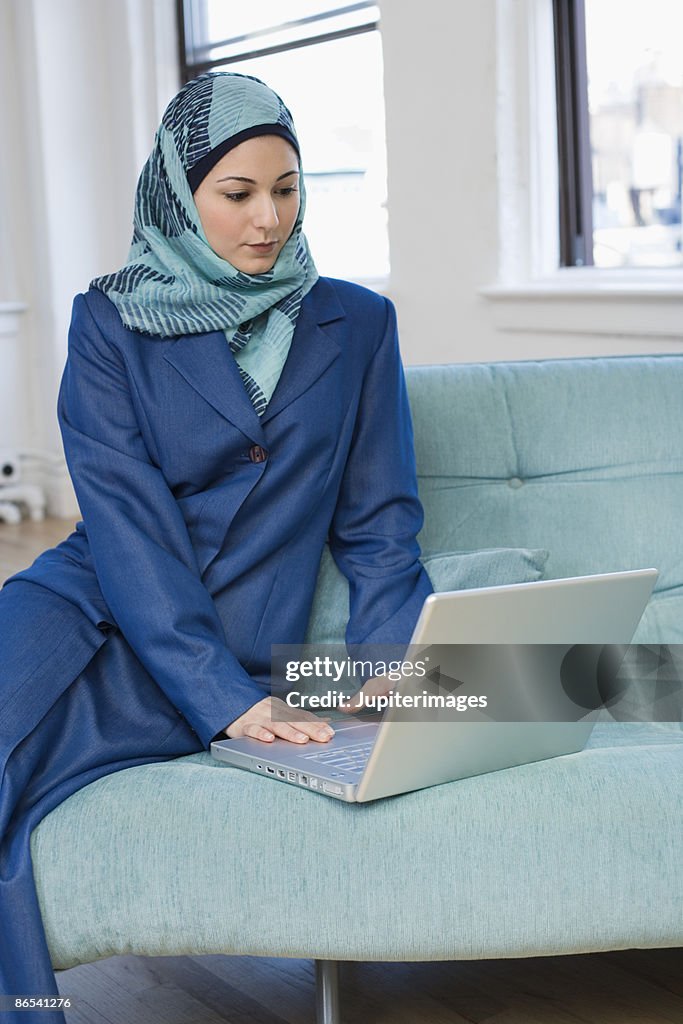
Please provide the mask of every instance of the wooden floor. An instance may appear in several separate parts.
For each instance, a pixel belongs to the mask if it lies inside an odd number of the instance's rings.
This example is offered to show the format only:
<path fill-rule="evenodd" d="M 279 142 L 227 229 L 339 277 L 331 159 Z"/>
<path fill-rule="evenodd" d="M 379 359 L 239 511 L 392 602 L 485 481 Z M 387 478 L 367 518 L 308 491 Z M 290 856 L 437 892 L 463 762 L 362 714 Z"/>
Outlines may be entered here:
<path fill-rule="evenodd" d="M 599 1024 L 681 1024 L 683 1020 L 683 978 L 681 949 L 609 953 L 517 960 L 429 963 L 345 963 L 340 966 L 342 1024 Z M 69 1024 L 293 1024 L 314 1024 L 314 968 L 310 961 L 215 956 L 156 958 L 124 956 L 77 967 L 57 976 L 61 994 L 71 996 L 74 1008 L 66 1013 Z"/>
<path fill-rule="evenodd" d="M 344 963 L 341 968 L 341 1003 L 343 1024 L 598 1024 L 683 1024 L 683 952 L 679 948 L 512 960 L 491 960 L 450 963 Z M 70 1024 L 314 1024 L 314 969 L 311 961 L 213 956 L 148 958 L 124 955 L 58 973 L 59 992 L 72 998 L 72 1008 L 65 1013 Z M 39 552 L 64 538 L 74 525 L 70 521 L 49 520 L 44 523 L 0 524 L 0 580 L 30 563 Z"/>
<path fill-rule="evenodd" d="M 61 519 L 47 519 L 42 522 L 33 522 L 26 520 L 14 526 L 0 521 L 0 583 L 13 573 L 29 565 L 41 551 L 53 546 L 66 537 L 73 529 L 74 521 Z"/>

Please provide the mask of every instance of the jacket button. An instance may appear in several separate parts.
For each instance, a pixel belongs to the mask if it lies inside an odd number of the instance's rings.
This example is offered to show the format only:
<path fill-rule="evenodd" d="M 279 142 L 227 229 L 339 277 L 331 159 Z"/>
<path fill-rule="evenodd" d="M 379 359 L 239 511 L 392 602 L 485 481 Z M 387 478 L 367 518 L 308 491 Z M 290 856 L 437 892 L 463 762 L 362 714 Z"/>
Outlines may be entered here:
<path fill-rule="evenodd" d="M 248 452 L 250 460 L 254 463 L 263 463 L 268 457 L 268 453 L 264 448 L 259 445 L 253 445 Z"/>

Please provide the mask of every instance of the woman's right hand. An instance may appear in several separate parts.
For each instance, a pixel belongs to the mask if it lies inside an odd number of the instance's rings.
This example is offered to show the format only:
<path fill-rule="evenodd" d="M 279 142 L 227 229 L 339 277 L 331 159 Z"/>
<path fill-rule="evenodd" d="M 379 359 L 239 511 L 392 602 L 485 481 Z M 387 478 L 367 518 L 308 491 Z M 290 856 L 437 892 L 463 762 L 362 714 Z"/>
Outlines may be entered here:
<path fill-rule="evenodd" d="M 224 731 L 229 738 L 250 737 L 267 743 L 273 742 L 276 737 L 300 744 L 313 740 L 319 742 L 327 742 L 334 734 L 334 730 L 322 719 L 307 711 L 298 711 L 299 717 L 296 722 L 289 721 L 293 711 L 284 701 L 276 697 L 267 697 L 252 706 L 241 716 L 233 721 Z"/>

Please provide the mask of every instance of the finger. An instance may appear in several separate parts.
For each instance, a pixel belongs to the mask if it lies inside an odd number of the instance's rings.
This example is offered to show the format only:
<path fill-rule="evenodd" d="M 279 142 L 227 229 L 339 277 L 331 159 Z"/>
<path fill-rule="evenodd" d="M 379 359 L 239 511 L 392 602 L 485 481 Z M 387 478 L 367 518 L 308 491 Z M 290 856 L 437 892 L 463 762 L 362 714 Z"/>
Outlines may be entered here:
<path fill-rule="evenodd" d="M 377 681 L 373 679 L 369 681 L 355 693 L 346 698 L 345 703 L 339 709 L 351 714 L 366 708 L 366 699 L 380 693 L 386 692 L 386 690 L 375 685 Z"/>
<path fill-rule="evenodd" d="M 319 742 L 327 742 L 334 734 L 334 729 L 325 721 L 318 719 L 314 716 L 312 720 L 299 721 L 292 723 L 293 727 L 301 732 L 306 734 L 309 738 Z"/>
<path fill-rule="evenodd" d="M 303 720 L 293 723 L 288 720 L 291 710 L 280 698 L 267 697 L 253 706 L 225 730 L 225 734 L 231 738 L 250 737 L 266 742 L 273 742 L 276 736 L 292 742 L 305 743 L 311 738 L 319 742 L 327 742 L 334 734 L 334 730 L 327 725 L 330 717 L 319 717 L 305 710 L 299 710 Z"/>
<path fill-rule="evenodd" d="M 308 742 L 311 738 L 319 741 L 331 738 L 332 733 L 328 726 L 322 725 L 316 722 L 303 721 L 294 723 L 286 722 L 279 722 L 273 721 L 270 726 L 277 736 L 288 741 L 300 744 Z"/>
<path fill-rule="evenodd" d="M 243 726 L 239 735 L 267 742 L 273 742 L 275 737 L 272 731 L 268 728 L 256 722 L 249 722 Z"/>
<path fill-rule="evenodd" d="M 297 720 L 292 721 L 294 710 L 279 698 L 272 698 L 269 709 L 268 727 L 272 729 L 280 737 L 297 742 L 305 742 L 309 738 L 321 742 L 327 742 L 334 734 L 334 730 L 328 724 L 330 720 L 330 716 L 320 716 L 304 709 L 296 709 Z M 282 732 L 275 726 L 279 724 L 288 726 L 298 734 L 298 738 L 286 729 Z"/>
<path fill-rule="evenodd" d="M 301 731 L 288 722 L 281 722 L 275 721 L 270 725 L 277 737 L 291 742 L 300 743 L 307 743 L 309 738 L 305 732 Z"/>
<path fill-rule="evenodd" d="M 363 691 L 359 690 L 354 694 L 350 695 L 345 698 L 344 702 L 339 704 L 337 709 L 347 714 L 351 714 L 359 710 L 363 705 L 362 695 Z"/>
<path fill-rule="evenodd" d="M 390 680 L 385 677 L 373 677 L 366 682 L 362 688 L 363 695 L 383 695 L 392 692 L 394 685 Z"/>
<path fill-rule="evenodd" d="M 362 710 L 366 705 L 366 700 L 369 698 L 384 695 L 393 692 L 393 683 L 385 677 L 373 677 L 367 681 L 356 693 L 348 697 L 343 704 L 338 705 L 340 710 L 347 713 L 353 713 Z"/>

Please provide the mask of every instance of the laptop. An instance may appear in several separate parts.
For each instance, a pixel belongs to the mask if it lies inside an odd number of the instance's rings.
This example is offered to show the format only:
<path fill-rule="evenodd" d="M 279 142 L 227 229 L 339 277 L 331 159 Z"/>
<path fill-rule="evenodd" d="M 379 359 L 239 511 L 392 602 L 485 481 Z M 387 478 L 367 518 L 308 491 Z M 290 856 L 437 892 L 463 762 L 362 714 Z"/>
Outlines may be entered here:
<path fill-rule="evenodd" d="M 658 574 L 654 568 L 431 594 L 427 596 L 408 648 L 416 664 L 421 652 L 439 666 L 439 684 L 425 690 L 425 677 L 402 676 L 392 689 L 403 703 L 410 694 L 434 692 L 453 693 L 463 689 L 497 698 L 467 709 L 466 716 L 452 711 L 409 714 L 392 706 L 369 721 L 355 715 L 332 721 L 335 736 L 325 744 L 313 741 L 300 745 L 279 739 L 267 744 L 250 738 L 217 740 L 211 743 L 211 754 L 222 762 L 346 802 L 365 802 L 578 751 L 584 748 L 595 722 L 590 700 L 573 691 L 565 670 L 577 650 L 626 650 L 647 603 Z M 580 672 L 573 681 L 581 690 Z"/>

